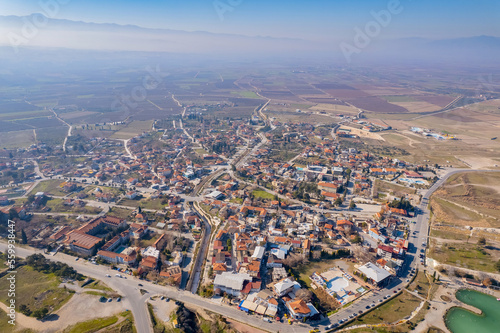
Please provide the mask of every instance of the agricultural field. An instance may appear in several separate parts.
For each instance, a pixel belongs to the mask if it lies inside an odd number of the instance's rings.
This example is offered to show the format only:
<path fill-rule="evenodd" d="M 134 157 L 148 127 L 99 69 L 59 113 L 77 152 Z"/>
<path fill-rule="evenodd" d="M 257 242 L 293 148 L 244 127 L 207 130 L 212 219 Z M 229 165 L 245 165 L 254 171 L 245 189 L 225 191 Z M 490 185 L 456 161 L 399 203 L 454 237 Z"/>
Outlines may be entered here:
<path fill-rule="evenodd" d="M 328 116 L 327 116 L 302 112 L 288 111 L 269 111 L 269 110 L 265 112 L 269 117 L 274 118 L 281 122 L 303 123 L 307 118 L 307 122 L 318 125 L 319 124 L 336 124 L 339 120 Z"/>
<path fill-rule="evenodd" d="M 359 110 L 353 107 L 346 105 L 331 104 L 321 103 L 309 108 L 309 110 L 314 111 L 331 113 L 337 115 L 335 114 L 357 115 L 359 112 Z"/>
<path fill-rule="evenodd" d="M 38 143 L 44 143 L 52 146 L 55 145 L 62 145 L 66 136 L 68 132 L 68 126 L 59 126 L 57 127 L 53 127 L 40 129 L 36 129 L 36 138 Z"/>
<path fill-rule="evenodd" d="M 127 126 L 120 130 L 116 132 L 111 136 L 112 138 L 121 139 L 129 139 L 133 137 L 141 134 L 144 132 L 151 130 L 152 126 L 152 120 L 147 120 L 149 121 L 134 121 L 128 124 Z"/>
<path fill-rule="evenodd" d="M 33 129 L 27 130 L 16 130 L 12 128 L 8 133 L 8 135 L 0 135 L 0 147 L 5 148 L 27 147 L 35 143 L 35 137 Z"/>

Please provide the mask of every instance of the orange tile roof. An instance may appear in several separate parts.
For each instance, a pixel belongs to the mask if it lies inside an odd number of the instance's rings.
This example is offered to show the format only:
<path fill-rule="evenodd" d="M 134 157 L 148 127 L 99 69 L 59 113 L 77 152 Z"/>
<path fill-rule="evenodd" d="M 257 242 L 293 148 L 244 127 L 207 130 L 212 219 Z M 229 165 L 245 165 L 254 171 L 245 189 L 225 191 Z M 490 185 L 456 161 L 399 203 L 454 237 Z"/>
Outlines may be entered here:
<path fill-rule="evenodd" d="M 302 299 L 298 299 L 289 303 L 289 308 L 290 308 L 296 313 L 304 314 L 308 314 L 312 311 L 310 309 L 307 305 Z"/>

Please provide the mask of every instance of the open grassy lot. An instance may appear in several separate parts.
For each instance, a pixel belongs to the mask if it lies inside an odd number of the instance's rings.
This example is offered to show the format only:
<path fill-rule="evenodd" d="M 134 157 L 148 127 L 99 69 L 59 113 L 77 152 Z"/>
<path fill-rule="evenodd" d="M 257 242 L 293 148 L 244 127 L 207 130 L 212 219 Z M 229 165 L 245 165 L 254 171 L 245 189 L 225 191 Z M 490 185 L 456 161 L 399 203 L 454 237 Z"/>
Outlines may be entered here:
<path fill-rule="evenodd" d="M 397 197 L 400 197 L 406 194 L 414 194 L 416 193 L 416 189 L 411 188 L 396 184 L 395 184 L 378 179 L 377 180 L 376 178 L 374 187 L 375 185 L 374 193 L 389 193 Z"/>
<path fill-rule="evenodd" d="M 109 215 L 124 219 L 128 218 L 132 212 L 132 210 L 118 207 L 112 207 L 109 212 Z"/>
<path fill-rule="evenodd" d="M 435 221 L 458 226 L 489 227 L 500 228 L 500 172 L 498 173 L 465 173 L 452 176 L 431 198 L 431 204 L 435 217 Z"/>
<path fill-rule="evenodd" d="M 70 333 L 91 332 L 95 332 L 112 325 L 118 321 L 118 316 L 109 316 L 111 317 L 98 318 L 76 324 L 64 330 L 64 333 Z"/>
<path fill-rule="evenodd" d="M 29 193 L 34 194 L 38 192 L 44 192 L 52 195 L 59 196 L 64 196 L 68 194 L 64 192 L 60 189 L 60 185 L 65 181 L 57 180 L 47 180 L 39 183 L 39 184 Z"/>
<path fill-rule="evenodd" d="M 458 240 L 463 241 L 467 241 L 470 235 L 470 231 L 464 230 L 448 227 L 444 227 L 438 226 L 440 227 L 434 227 L 431 229 L 430 236 L 433 237 L 443 239 Z"/>
<path fill-rule="evenodd" d="M 365 324 L 379 324 L 384 323 L 388 324 L 396 322 L 411 314 L 418 306 L 422 302 L 418 298 L 405 291 L 404 290 L 401 294 L 357 319 L 347 326 L 351 326 Z"/>
<path fill-rule="evenodd" d="M 146 209 L 161 210 L 166 205 L 162 204 L 163 199 L 150 199 L 132 200 L 124 198 L 119 201 L 119 205 L 127 206 L 132 207 L 139 207 Z"/>
<path fill-rule="evenodd" d="M 6 332 L 27 333 L 33 333 L 33 331 L 29 329 L 25 329 L 17 328 L 16 330 L 16 326 L 13 326 L 7 322 L 11 319 L 7 316 L 7 314 L 2 310 L 0 310 L 0 332 Z"/>
<path fill-rule="evenodd" d="M 260 198 L 264 199 L 273 200 L 274 199 L 274 195 L 265 191 L 261 190 L 256 190 L 251 193 L 253 194 L 255 198 Z"/>
<path fill-rule="evenodd" d="M 72 206 L 64 205 L 64 199 L 54 198 L 47 201 L 46 206 L 50 208 L 51 212 L 68 213 L 94 214 L 96 215 L 100 213 L 102 210 L 96 207 L 87 206 L 81 207 L 76 205 Z"/>
<path fill-rule="evenodd" d="M 85 286 L 84 288 L 100 290 L 112 292 L 114 292 L 114 290 L 107 286 L 104 282 L 97 280 L 93 282 L 86 285 Z"/>
<path fill-rule="evenodd" d="M 498 261 L 500 254 L 498 250 L 483 248 L 474 243 L 466 243 L 462 242 L 456 243 L 453 242 L 449 243 L 438 242 L 431 238 L 429 253 L 429 257 L 430 257 L 438 261 L 439 263 L 448 264 L 459 267 L 488 272 L 497 272 L 493 264 Z"/>
<path fill-rule="evenodd" d="M 96 188 L 100 188 L 100 190 L 104 193 L 110 193 L 116 196 L 120 194 L 123 191 L 119 188 L 103 186 L 91 185 L 85 187 L 84 192 L 89 195 L 93 194 L 96 189 Z"/>
<path fill-rule="evenodd" d="M 16 284 L 16 305 L 26 305 L 32 311 L 46 307 L 52 311 L 57 310 L 71 298 L 72 294 L 70 291 L 59 287 L 60 283 L 59 279 L 53 274 L 45 274 L 35 271 L 29 267 L 24 266 L 18 269 Z M 8 303 L 8 295 L 9 283 L 4 275 L 0 280 L 0 300 L 4 303 Z"/>
<path fill-rule="evenodd" d="M 423 271 L 419 271 L 416 277 L 413 282 L 412 282 L 408 288 L 411 291 L 415 291 L 422 297 L 426 298 L 430 289 L 431 285 L 424 272 Z"/>

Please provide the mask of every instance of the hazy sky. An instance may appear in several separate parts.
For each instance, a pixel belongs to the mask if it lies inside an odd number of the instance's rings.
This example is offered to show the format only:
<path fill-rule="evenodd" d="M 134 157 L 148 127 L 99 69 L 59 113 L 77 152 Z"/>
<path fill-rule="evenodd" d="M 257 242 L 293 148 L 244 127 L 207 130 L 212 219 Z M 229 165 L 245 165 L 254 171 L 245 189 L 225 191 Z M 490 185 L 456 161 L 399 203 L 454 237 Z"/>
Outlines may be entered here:
<path fill-rule="evenodd" d="M 390 2 L 399 2 L 402 9 L 401 13 L 394 15 L 387 27 L 384 28 L 382 38 L 420 37 L 438 38 L 463 37 L 482 35 L 500 36 L 500 1 L 494 0 L 364 0 L 326 0 L 304 1 L 282 0 L 170 0 L 157 1 L 148 0 L 2 0 L 0 7 L 0 15 L 26 15 L 37 12 L 44 13 L 49 17 L 103 23 L 133 24 L 145 27 L 175 29 L 191 31 L 203 31 L 233 33 L 255 36 L 294 37 L 317 40 L 335 40 L 352 37 L 356 26 L 362 28 L 372 19 L 371 12 L 387 9 Z M 40 4 L 48 2 L 65 3 L 53 12 L 46 11 Z"/>

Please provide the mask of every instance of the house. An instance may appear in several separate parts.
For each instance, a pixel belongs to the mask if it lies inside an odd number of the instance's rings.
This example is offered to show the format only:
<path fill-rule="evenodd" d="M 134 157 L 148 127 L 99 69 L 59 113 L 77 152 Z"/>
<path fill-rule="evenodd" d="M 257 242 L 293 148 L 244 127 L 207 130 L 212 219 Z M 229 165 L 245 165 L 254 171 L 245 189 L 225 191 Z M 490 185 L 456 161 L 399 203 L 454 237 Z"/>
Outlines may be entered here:
<path fill-rule="evenodd" d="M 239 297 L 244 286 L 246 282 L 252 282 L 252 277 L 248 274 L 244 273 L 224 272 L 217 275 L 214 280 L 214 290 L 219 289 L 224 292 L 233 296 Z"/>
<path fill-rule="evenodd" d="M 263 256 L 264 258 L 265 248 L 261 246 L 257 246 L 254 251 L 252 258 L 259 260 L 262 260 Z"/>
<path fill-rule="evenodd" d="M 377 255 L 383 258 L 388 259 L 392 258 L 394 252 L 392 247 L 387 245 L 378 245 L 377 250 Z"/>
<path fill-rule="evenodd" d="M 301 299 L 295 299 L 295 300 L 287 302 L 286 305 L 289 311 L 290 311 L 290 315 L 295 319 L 299 320 L 303 320 L 306 318 L 311 317 L 317 314 L 318 314 L 318 312 L 316 308 L 311 304 L 313 303 L 307 303 Z"/>
<path fill-rule="evenodd" d="M 157 265 L 157 258 L 153 256 L 147 256 L 142 259 L 139 265 L 139 269 L 140 268 L 142 272 L 148 272 L 152 270 L 156 269 Z"/>
<path fill-rule="evenodd" d="M 275 294 L 279 297 L 281 297 L 289 293 L 294 290 L 297 284 L 298 284 L 298 288 L 300 288 L 300 284 L 299 284 L 295 281 L 289 278 L 285 278 L 285 279 L 279 282 L 274 285 L 274 290 Z"/>
<path fill-rule="evenodd" d="M 375 228 L 370 228 L 368 232 L 369 235 L 376 240 L 381 242 L 384 243 L 386 242 L 387 238 L 383 235 L 382 235 L 380 231 Z"/>
<path fill-rule="evenodd" d="M 138 238 L 139 239 L 143 237 L 144 235 L 148 230 L 148 226 L 141 224 L 135 223 L 131 223 L 129 228 L 130 236 L 134 238 Z"/>
<path fill-rule="evenodd" d="M 160 277 L 164 278 L 172 282 L 173 285 L 180 286 L 182 279 L 182 271 L 180 267 L 178 266 L 171 266 L 173 267 L 169 267 L 165 270 L 160 271 Z"/>
<path fill-rule="evenodd" d="M 227 271 L 227 267 L 225 263 L 216 263 L 212 265 L 213 269 L 213 272 L 217 275 Z"/>
<path fill-rule="evenodd" d="M 125 196 L 126 198 L 132 200 L 136 199 L 138 197 L 138 193 L 134 191 L 130 191 L 125 194 Z"/>
<path fill-rule="evenodd" d="M 109 251 L 101 250 L 97 252 L 97 255 L 103 260 L 110 263 L 117 264 L 133 265 L 136 261 L 137 257 L 137 254 L 135 250 L 131 248 L 128 248 L 121 252 L 122 253 L 117 253 Z"/>
<path fill-rule="evenodd" d="M 389 272 L 382 268 L 381 268 L 370 262 L 369 262 L 364 265 L 358 268 L 359 271 L 365 276 L 366 276 L 371 283 L 378 286 L 382 286 L 386 284 L 387 283 L 389 279 L 388 279 L 391 275 Z"/>
<path fill-rule="evenodd" d="M 324 182 L 319 182 L 318 185 L 318 189 L 322 190 L 323 191 L 332 193 L 336 193 L 338 188 L 338 185 L 332 183 Z"/>

